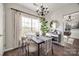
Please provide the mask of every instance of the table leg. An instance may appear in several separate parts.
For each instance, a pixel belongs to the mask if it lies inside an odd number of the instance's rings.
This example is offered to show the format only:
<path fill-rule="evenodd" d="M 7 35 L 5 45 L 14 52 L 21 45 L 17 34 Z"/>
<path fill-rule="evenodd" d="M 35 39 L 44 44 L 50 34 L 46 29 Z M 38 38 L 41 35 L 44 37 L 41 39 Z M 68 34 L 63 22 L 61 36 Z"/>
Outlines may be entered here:
<path fill-rule="evenodd" d="M 40 44 L 38 44 L 38 57 L 40 54 Z"/>
<path fill-rule="evenodd" d="M 51 48 L 52 52 L 52 56 L 54 54 L 53 51 L 53 42 L 52 44 L 52 50 Z"/>
<path fill-rule="evenodd" d="M 46 51 L 45 55 L 48 55 L 47 48 L 47 40 L 46 42 Z"/>
<path fill-rule="evenodd" d="M 51 45 L 52 49 L 51 48 L 52 51 L 52 55 L 54 55 L 53 46 L 53 39 L 52 41 L 52 47 Z"/>

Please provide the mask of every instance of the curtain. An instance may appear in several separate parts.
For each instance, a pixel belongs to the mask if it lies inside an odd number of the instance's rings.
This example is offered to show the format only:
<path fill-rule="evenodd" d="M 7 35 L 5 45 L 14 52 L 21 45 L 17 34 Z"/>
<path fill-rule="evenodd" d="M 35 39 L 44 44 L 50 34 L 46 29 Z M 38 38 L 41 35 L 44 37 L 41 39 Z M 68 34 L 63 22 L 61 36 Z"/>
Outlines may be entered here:
<path fill-rule="evenodd" d="M 12 34 L 14 39 L 13 40 L 12 46 L 15 48 L 18 47 L 18 43 L 21 38 L 22 34 L 22 16 L 26 17 L 26 18 L 30 18 L 32 20 L 38 20 L 40 18 L 26 14 L 22 13 L 12 10 L 12 20 L 13 24 L 12 22 L 13 26 L 12 28 L 13 28 L 12 32 L 13 30 L 13 34 Z M 32 22 L 35 23 L 35 22 L 36 21 Z M 31 25 L 34 26 L 36 25 Z M 28 19 L 28 20 L 29 20 L 30 19 Z M 39 28 L 39 27 L 38 26 L 38 28 Z M 33 30 L 33 29 L 32 28 L 32 30 Z M 28 30 L 28 32 L 29 32 L 29 31 Z M 27 32 L 27 34 L 28 34 L 28 33 Z"/>
<path fill-rule="evenodd" d="M 18 47 L 19 40 L 21 39 L 21 26 L 22 28 L 21 21 L 21 13 L 16 11 L 13 11 L 12 9 L 12 13 L 13 25 L 13 38 L 14 38 L 13 42 L 13 46 L 14 48 Z"/>
<path fill-rule="evenodd" d="M 21 13 L 22 17 L 22 26 L 23 24 L 22 28 L 23 30 L 24 28 L 23 33 L 24 36 L 30 34 L 37 34 L 35 33 L 40 32 L 40 19 L 38 17 L 32 16 L 27 14 Z"/>

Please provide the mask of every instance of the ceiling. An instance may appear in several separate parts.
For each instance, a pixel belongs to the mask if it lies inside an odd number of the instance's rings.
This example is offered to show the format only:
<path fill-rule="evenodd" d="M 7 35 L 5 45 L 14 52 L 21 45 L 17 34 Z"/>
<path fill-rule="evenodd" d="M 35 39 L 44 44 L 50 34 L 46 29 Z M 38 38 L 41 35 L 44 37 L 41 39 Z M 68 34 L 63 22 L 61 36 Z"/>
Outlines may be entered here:
<path fill-rule="evenodd" d="M 73 12 L 79 10 L 78 6 L 79 8 L 79 4 L 77 3 L 43 3 L 44 6 L 49 8 L 49 12 L 59 12 L 57 13 L 61 12 L 67 14 L 69 12 Z M 42 3 L 18 3 L 21 5 L 33 11 L 36 11 L 37 9 L 37 7 L 38 9 L 41 4 Z"/>

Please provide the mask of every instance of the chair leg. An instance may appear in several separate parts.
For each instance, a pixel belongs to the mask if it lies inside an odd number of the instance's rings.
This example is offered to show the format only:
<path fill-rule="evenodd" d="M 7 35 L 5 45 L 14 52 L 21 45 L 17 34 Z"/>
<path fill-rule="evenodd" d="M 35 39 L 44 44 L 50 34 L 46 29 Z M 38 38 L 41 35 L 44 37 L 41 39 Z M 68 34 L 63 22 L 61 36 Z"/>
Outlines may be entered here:
<path fill-rule="evenodd" d="M 27 50 L 25 50 L 25 56 L 27 56 Z"/>
<path fill-rule="evenodd" d="M 29 55 L 29 45 L 27 49 L 28 49 L 27 52 L 28 57 Z"/>
<path fill-rule="evenodd" d="M 20 56 L 20 46 L 18 49 L 18 56 Z"/>
<path fill-rule="evenodd" d="M 76 51 L 76 56 L 78 56 L 78 48 Z"/>

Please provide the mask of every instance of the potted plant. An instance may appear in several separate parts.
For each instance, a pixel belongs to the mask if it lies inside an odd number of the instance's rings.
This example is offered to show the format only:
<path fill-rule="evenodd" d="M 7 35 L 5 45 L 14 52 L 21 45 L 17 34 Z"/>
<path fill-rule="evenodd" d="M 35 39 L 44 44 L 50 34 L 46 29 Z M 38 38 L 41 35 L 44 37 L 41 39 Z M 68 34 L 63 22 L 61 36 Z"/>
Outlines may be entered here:
<path fill-rule="evenodd" d="M 47 24 L 48 26 L 48 21 L 46 21 L 44 17 L 41 17 L 41 28 L 42 34 L 44 37 L 49 30 Z"/>

